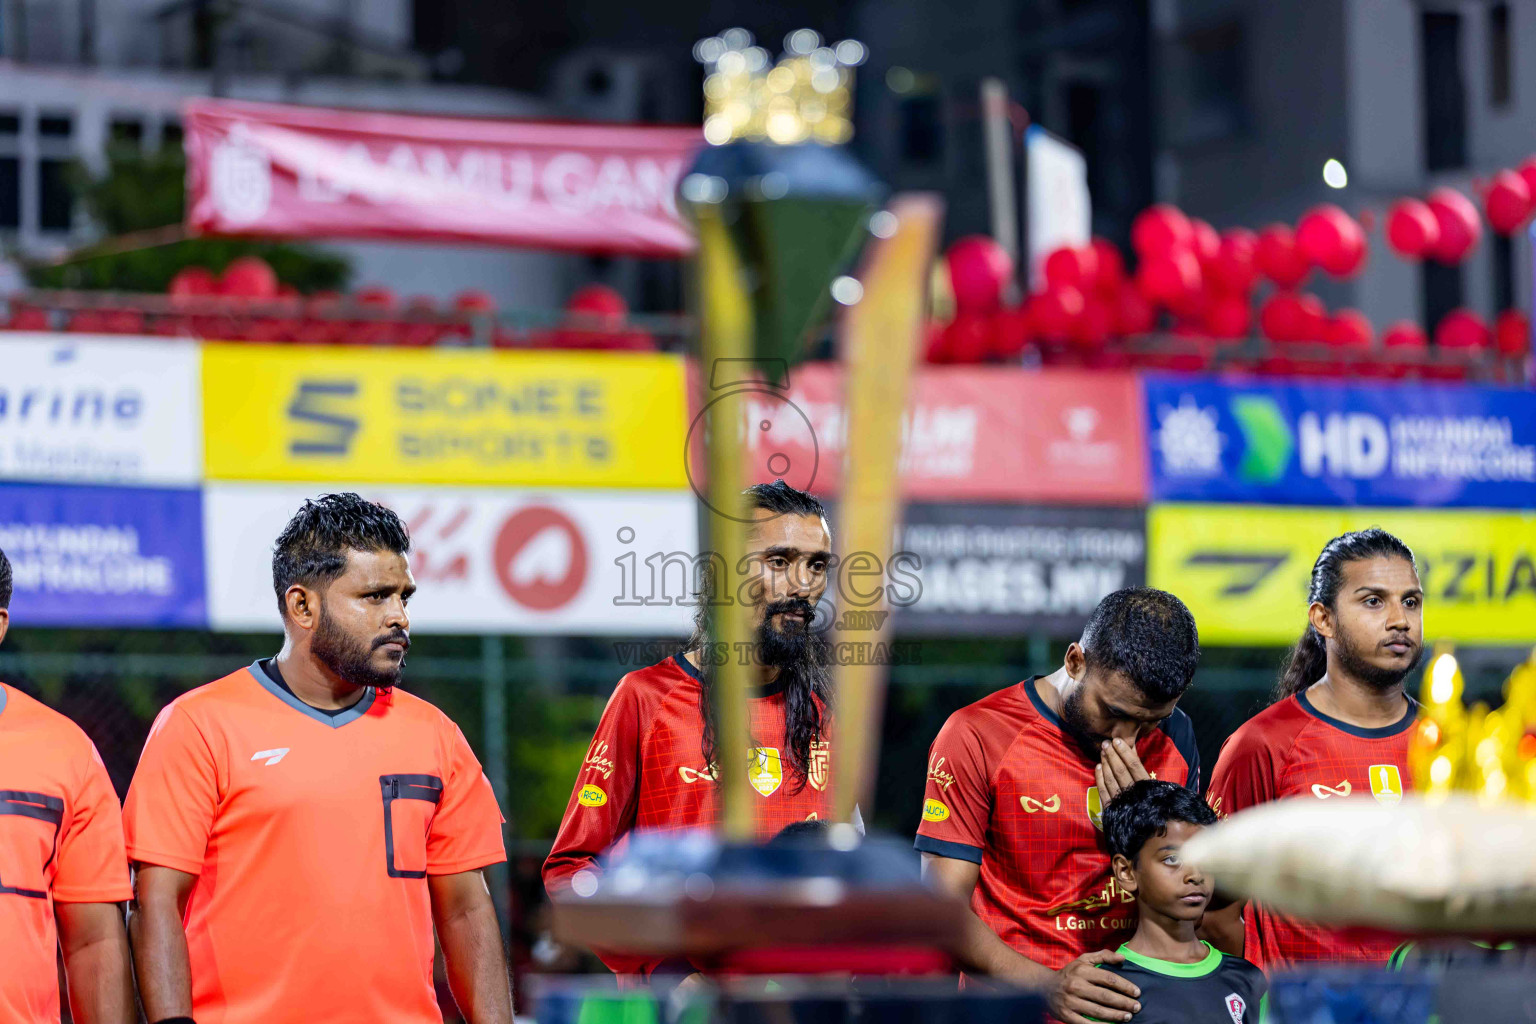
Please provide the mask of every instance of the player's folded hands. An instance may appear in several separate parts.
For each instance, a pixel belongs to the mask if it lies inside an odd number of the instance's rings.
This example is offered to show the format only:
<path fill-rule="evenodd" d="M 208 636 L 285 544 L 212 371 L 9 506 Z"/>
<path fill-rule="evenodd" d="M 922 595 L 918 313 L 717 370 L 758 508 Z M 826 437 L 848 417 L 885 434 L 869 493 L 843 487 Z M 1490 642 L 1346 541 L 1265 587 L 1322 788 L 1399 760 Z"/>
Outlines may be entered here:
<path fill-rule="evenodd" d="M 1140 760 L 1134 746 L 1118 739 L 1101 743 L 1101 761 L 1095 768 L 1095 777 L 1104 806 L 1137 781 L 1149 779 L 1150 775 Z"/>
<path fill-rule="evenodd" d="M 1127 1021 L 1142 1008 L 1138 1000 L 1141 991 L 1132 982 L 1112 972 L 1098 969 L 1098 964 L 1123 962 L 1123 956 L 1107 949 L 1081 955 L 1057 971 L 1055 983 L 1048 996 L 1051 1013 L 1065 1024 L 1088 1024 L 1105 1021 Z"/>

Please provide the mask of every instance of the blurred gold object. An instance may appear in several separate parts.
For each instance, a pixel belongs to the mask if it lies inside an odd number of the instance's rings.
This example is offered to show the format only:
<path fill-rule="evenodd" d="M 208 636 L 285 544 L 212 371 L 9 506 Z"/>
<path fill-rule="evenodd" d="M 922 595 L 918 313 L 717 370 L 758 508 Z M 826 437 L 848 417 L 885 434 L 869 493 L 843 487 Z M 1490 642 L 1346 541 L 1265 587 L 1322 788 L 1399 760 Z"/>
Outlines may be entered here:
<path fill-rule="evenodd" d="M 785 51 L 776 65 L 770 65 L 769 54 L 745 29 L 735 28 L 696 43 L 693 56 L 706 67 L 704 132 L 706 141 L 715 146 L 742 139 L 788 145 L 810 142 L 835 145 L 847 142 L 852 137 L 852 69 L 865 61 L 866 49 L 860 42 L 850 39 L 828 46 L 813 29 L 798 29 L 785 38 Z"/>
<path fill-rule="evenodd" d="M 1449 648 L 1438 648 L 1425 675 L 1421 695 L 1422 711 L 1409 745 L 1409 768 L 1416 790 L 1431 802 L 1443 802 L 1452 792 L 1467 792 L 1487 806 L 1516 800 L 1536 803 L 1536 652 L 1513 672 L 1504 686 L 1505 704 L 1495 710 L 1480 702 L 1468 710 L 1463 703 L 1464 679 L 1458 663 Z"/>

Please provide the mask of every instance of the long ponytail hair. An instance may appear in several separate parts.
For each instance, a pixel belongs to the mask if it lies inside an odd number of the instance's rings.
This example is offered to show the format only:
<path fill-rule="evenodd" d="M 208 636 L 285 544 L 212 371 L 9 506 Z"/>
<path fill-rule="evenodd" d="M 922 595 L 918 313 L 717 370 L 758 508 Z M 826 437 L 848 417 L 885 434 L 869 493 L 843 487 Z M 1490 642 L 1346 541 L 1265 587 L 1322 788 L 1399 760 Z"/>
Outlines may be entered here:
<path fill-rule="evenodd" d="M 1344 565 L 1373 557 L 1401 557 L 1416 566 L 1411 549 L 1397 537 L 1378 527 L 1346 533 L 1331 540 L 1322 549 L 1312 569 L 1307 604 L 1320 603 L 1332 611 L 1342 582 Z M 1274 702 L 1301 692 L 1319 680 L 1327 671 L 1325 640 L 1309 622 L 1286 661 L 1274 693 Z"/>

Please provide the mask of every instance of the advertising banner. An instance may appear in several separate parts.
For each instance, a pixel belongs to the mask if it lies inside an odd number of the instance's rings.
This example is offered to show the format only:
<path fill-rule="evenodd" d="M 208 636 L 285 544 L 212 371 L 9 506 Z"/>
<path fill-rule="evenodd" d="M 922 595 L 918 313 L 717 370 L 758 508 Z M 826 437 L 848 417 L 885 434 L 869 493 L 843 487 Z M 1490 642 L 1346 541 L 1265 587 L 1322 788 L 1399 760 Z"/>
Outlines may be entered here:
<path fill-rule="evenodd" d="M 572 634 L 661 636 L 687 634 L 691 625 L 698 540 L 695 497 L 689 492 L 542 492 L 477 489 L 401 489 L 329 485 L 323 488 L 245 484 L 212 484 L 207 488 L 205 513 L 211 619 L 214 630 L 277 630 L 281 627 L 270 575 L 272 543 L 304 500 L 324 491 L 355 490 L 396 510 L 411 529 L 410 563 L 419 589 L 409 608 L 413 631 L 430 633 Z"/>
<path fill-rule="evenodd" d="M 1536 404 L 1529 391 L 1467 386 L 1339 384 L 1224 383 L 1213 380 L 1152 375 L 1144 379 L 1153 500 L 1163 501 L 1219 501 L 1315 505 L 1459 506 L 1536 508 Z"/>
<path fill-rule="evenodd" d="M 40 333 L 0 332 L 0 480 L 169 485 L 194 485 L 201 479 L 202 463 L 198 348 L 190 342 Z"/>
<path fill-rule="evenodd" d="M 1060 636 L 1075 635 L 1101 599 L 1114 590 L 1146 583 L 1146 544 L 1143 513 L 1133 509 L 1083 508 L 1079 509 L 918 503 L 907 508 L 890 569 L 894 584 L 904 575 L 913 582 L 888 592 L 896 611 L 896 628 L 902 632 L 1017 635 L 1040 631 Z"/>
<path fill-rule="evenodd" d="M 1139 385 L 1131 374 L 1053 370 L 1032 372 L 1010 367 L 927 367 L 917 375 L 903 422 L 902 483 L 907 498 L 922 501 L 995 501 L 1134 506 L 1145 501 L 1145 468 Z M 841 370 L 836 364 L 814 363 L 792 368 L 783 389 L 759 383 L 721 394 L 717 401 L 739 401 L 752 471 L 760 483 L 781 477 L 795 486 L 829 496 L 839 492 L 846 439 Z"/>
<path fill-rule="evenodd" d="M 1528 645 L 1536 641 L 1536 512 L 1521 513 L 1465 510 L 1341 509 L 1216 505 L 1158 505 L 1148 511 L 1149 584 L 1176 593 L 1193 611 L 1204 644 L 1288 644 L 1296 642 L 1306 625 L 1308 581 L 1314 561 L 1326 542 L 1340 533 L 1377 525 L 1399 536 L 1415 553 L 1424 590 L 1423 618 L 1426 641 Z"/>
<path fill-rule="evenodd" d="M 373 350 L 209 342 L 204 347 L 204 411 L 207 475 L 210 480 L 311 481 L 353 480 L 372 483 L 477 484 L 571 487 L 686 488 L 683 462 L 685 433 L 684 366 L 679 357 L 654 354 L 467 350 Z"/>
<path fill-rule="evenodd" d="M 201 500 L 198 490 L 0 484 L 0 546 L 12 564 L 14 593 L 9 607 L 14 625 L 45 627 L 142 627 L 206 629 Z"/>
<path fill-rule="evenodd" d="M 183 115 L 188 173 L 188 226 L 199 233 L 298 237 L 452 241 L 619 254 L 680 257 L 693 249 L 692 233 L 679 216 L 674 199 L 679 178 L 703 140 L 700 128 L 528 122 L 427 116 L 201 99 L 186 104 Z"/>

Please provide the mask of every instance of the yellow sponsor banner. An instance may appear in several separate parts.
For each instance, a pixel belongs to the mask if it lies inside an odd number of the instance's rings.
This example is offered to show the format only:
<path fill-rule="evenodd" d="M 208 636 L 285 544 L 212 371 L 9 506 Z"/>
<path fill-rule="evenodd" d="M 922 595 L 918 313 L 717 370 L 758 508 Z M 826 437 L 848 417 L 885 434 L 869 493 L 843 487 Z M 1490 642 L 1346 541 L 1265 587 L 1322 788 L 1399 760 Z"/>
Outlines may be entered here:
<path fill-rule="evenodd" d="M 1292 644 L 1306 626 L 1307 591 L 1313 563 L 1327 540 L 1347 531 L 1378 526 L 1395 534 L 1414 550 L 1424 588 L 1424 633 L 1427 641 L 1446 640 L 1470 643 L 1529 644 L 1536 641 L 1536 512 L 1167 504 L 1153 506 L 1148 513 L 1148 583 L 1178 595 L 1194 613 L 1202 642 L 1210 644 Z"/>
<path fill-rule="evenodd" d="M 684 450 L 687 427 L 683 360 L 670 355 L 631 353 L 518 352 L 463 349 L 408 350 L 209 343 L 203 347 L 205 458 L 208 479 L 231 480 L 657 488 L 685 488 Z"/>

